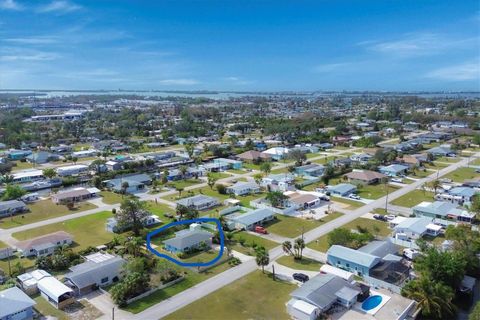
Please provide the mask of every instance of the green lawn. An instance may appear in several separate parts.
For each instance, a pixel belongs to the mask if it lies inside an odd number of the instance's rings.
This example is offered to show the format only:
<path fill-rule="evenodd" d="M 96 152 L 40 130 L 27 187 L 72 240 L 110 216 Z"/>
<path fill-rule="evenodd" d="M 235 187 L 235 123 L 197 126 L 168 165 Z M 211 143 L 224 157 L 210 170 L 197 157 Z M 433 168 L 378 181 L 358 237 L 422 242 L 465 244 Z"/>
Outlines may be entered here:
<path fill-rule="evenodd" d="M 281 215 L 276 215 L 276 220 L 272 223 L 267 226 L 268 232 L 282 236 L 290 238 L 294 238 L 300 236 L 302 232 L 306 232 L 315 228 L 321 225 L 337 218 L 343 214 L 335 212 L 328 215 L 324 218 L 320 220 L 309 220 L 287 216 Z"/>
<path fill-rule="evenodd" d="M 102 196 L 102 201 L 106 204 L 114 204 L 121 203 L 123 198 L 121 194 L 113 193 L 115 192 L 105 191 L 101 191 L 100 194 L 101 198 Z"/>
<path fill-rule="evenodd" d="M 147 210 L 153 214 L 159 216 L 160 219 L 164 222 L 168 221 L 170 219 L 164 215 L 167 214 L 165 213 L 171 214 L 175 213 L 175 209 L 165 204 L 161 203 L 156 203 L 153 201 L 148 201 L 147 204 Z"/>
<path fill-rule="evenodd" d="M 286 173 L 290 172 L 288 171 L 288 167 L 282 167 L 284 168 L 275 169 L 271 170 L 271 174 L 275 174 Z"/>
<path fill-rule="evenodd" d="M 446 175 L 442 176 L 442 178 L 445 178 L 453 180 L 455 182 L 462 182 L 465 180 L 476 178 L 480 177 L 480 173 L 476 173 L 475 170 L 477 169 L 473 168 L 462 167 Z"/>
<path fill-rule="evenodd" d="M 113 238 L 114 234 L 106 231 L 105 226 L 106 219 L 112 216 L 111 211 L 103 211 L 98 213 L 62 222 L 51 224 L 41 227 L 15 233 L 12 236 L 19 240 L 24 240 L 29 239 L 54 232 L 62 230 L 69 233 L 73 236 L 75 244 L 74 250 L 78 251 L 86 248 L 89 246 L 97 246 L 109 242 Z"/>
<path fill-rule="evenodd" d="M 480 158 L 472 158 L 471 162 L 470 163 L 471 165 L 480 166 Z"/>
<path fill-rule="evenodd" d="M 231 169 L 227 170 L 228 173 L 237 174 L 245 174 L 246 172 L 246 171 L 239 169 Z"/>
<path fill-rule="evenodd" d="M 360 197 L 368 199 L 378 199 L 386 195 L 387 193 L 387 189 L 389 194 L 399 189 L 397 187 L 390 185 L 386 185 L 389 187 L 387 187 L 383 184 L 377 184 L 375 185 L 364 185 L 359 188 L 357 193 Z"/>
<path fill-rule="evenodd" d="M 6 248 L 7 246 L 7 244 L 3 243 L 5 242 L 0 241 L 0 250 L 2 248 Z"/>
<path fill-rule="evenodd" d="M 433 192 L 431 192 L 420 190 L 414 190 L 410 192 L 392 201 L 391 200 L 391 204 L 410 208 L 415 206 L 424 201 L 434 201 L 433 196 L 434 196 Z"/>
<path fill-rule="evenodd" d="M 452 163 L 455 163 L 460 161 L 463 159 L 460 157 L 439 157 L 441 158 L 437 158 L 436 161 Z"/>
<path fill-rule="evenodd" d="M 174 188 L 184 188 L 196 185 L 202 183 L 202 180 L 198 179 L 189 179 L 185 180 L 181 180 L 167 182 L 169 183 L 166 185 Z"/>
<path fill-rule="evenodd" d="M 335 159 L 343 158 L 344 157 L 327 156 L 323 156 L 322 158 L 315 160 L 312 161 L 312 162 L 325 165 L 326 164 L 331 161 Z"/>
<path fill-rule="evenodd" d="M 441 162 L 435 161 L 432 163 L 428 163 L 424 164 L 425 167 L 430 169 L 434 169 L 436 170 L 444 168 L 448 166 L 449 166 L 449 164 Z"/>
<path fill-rule="evenodd" d="M 256 271 L 222 288 L 171 314 L 163 319 L 204 319 L 213 320 L 228 319 L 232 320 L 243 319 L 288 319 L 290 318 L 286 311 L 285 303 L 290 299 L 289 295 L 296 287 L 295 285 L 285 282 L 279 280 L 273 281 L 270 275 L 264 274 L 260 271 Z"/>
<path fill-rule="evenodd" d="M 348 205 L 347 209 L 355 209 L 364 206 L 365 204 L 359 201 L 342 198 L 334 196 L 332 196 L 331 199 L 333 202 L 337 202 L 341 203 L 346 204 Z"/>
<path fill-rule="evenodd" d="M 74 209 L 70 210 L 64 205 L 56 205 L 49 199 L 46 200 L 41 200 L 27 205 L 30 211 L 23 214 L 12 216 L 14 217 L 7 217 L 0 219 L 0 228 L 4 228 L 6 229 L 28 224 L 53 218 L 83 211 L 97 208 L 96 206 L 90 203 L 86 202 L 82 202 L 76 203 Z"/>
<path fill-rule="evenodd" d="M 276 262 L 287 267 L 298 270 L 316 271 L 320 271 L 319 270 L 322 265 L 323 264 L 315 260 L 305 257 L 304 256 L 301 260 L 295 259 L 291 256 L 286 255 L 276 260 Z"/>
<path fill-rule="evenodd" d="M 15 265 L 19 262 L 22 267 L 26 269 L 30 268 L 34 266 L 36 260 L 33 258 L 21 258 L 15 255 L 8 259 L 1 259 L 0 262 L 0 269 L 2 269 L 8 276 L 9 272 L 9 267 L 8 269 L 9 264 L 9 260 L 10 258 L 10 265 L 13 269 Z"/>
<path fill-rule="evenodd" d="M 243 168 L 248 169 L 260 171 L 260 166 L 262 165 L 258 164 L 248 163 L 244 162 L 242 165 Z"/>
<path fill-rule="evenodd" d="M 256 236 L 243 231 L 241 232 L 234 233 L 233 240 L 238 242 L 232 246 L 233 250 L 249 255 L 254 255 L 254 250 L 252 247 L 253 242 L 259 246 L 262 246 L 269 250 L 279 245 L 279 244 L 270 240 L 259 237 L 261 236 Z M 245 243 L 243 247 L 239 242 L 237 241 L 241 238 L 245 239 Z"/>
<path fill-rule="evenodd" d="M 343 228 L 353 230 L 357 230 L 357 227 L 368 229 L 370 233 L 376 236 L 383 237 L 388 236 L 391 232 L 386 222 L 371 219 L 363 218 L 358 218 L 340 227 Z M 326 252 L 330 246 L 329 247 L 328 240 L 328 234 L 327 234 L 307 244 L 307 247 L 322 252 Z"/>
<path fill-rule="evenodd" d="M 14 166 L 12 168 L 13 171 L 17 171 L 29 169 L 33 168 L 33 164 L 32 163 L 19 161 L 15 161 L 14 164 Z"/>
<path fill-rule="evenodd" d="M 425 170 L 416 170 L 415 173 L 415 175 L 411 174 L 409 174 L 409 178 L 410 177 L 417 179 L 423 178 L 428 176 L 434 173 L 435 173 L 435 171 Z"/>
<path fill-rule="evenodd" d="M 211 172 L 213 173 L 209 173 L 209 174 L 217 179 L 222 179 L 226 178 L 231 177 L 231 175 L 227 173 L 223 172 Z"/>
<path fill-rule="evenodd" d="M 180 268 L 185 274 L 185 279 L 178 283 L 162 290 L 159 290 L 152 294 L 136 301 L 124 308 L 126 310 L 133 313 L 138 313 L 162 301 L 170 298 L 179 293 L 188 289 L 209 278 L 227 270 L 231 266 L 227 263 L 222 263 L 206 271 L 199 273 L 186 268 Z"/>

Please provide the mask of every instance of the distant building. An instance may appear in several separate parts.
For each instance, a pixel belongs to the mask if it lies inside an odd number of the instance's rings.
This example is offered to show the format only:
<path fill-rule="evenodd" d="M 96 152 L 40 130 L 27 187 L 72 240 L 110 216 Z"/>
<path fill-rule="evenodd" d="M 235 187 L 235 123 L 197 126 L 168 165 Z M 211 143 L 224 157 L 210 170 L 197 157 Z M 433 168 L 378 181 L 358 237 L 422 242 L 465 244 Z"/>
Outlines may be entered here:
<path fill-rule="evenodd" d="M 65 245 L 71 245 L 73 241 L 73 238 L 70 234 L 63 231 L 60 231 L 52 233 L 23 241 L 18 242 L 16 245 L 18 251 L 20 251 L 23 257 L 27 257 L 34 256 L 38 257 L 53 254 L 56 248 Z"/>
<path fill-rule="evenodd" d="M 5 217 L 28 211 L 28 207 L 27 206 L 23 201 L 15 200 L 9 200 L 7 201 L 0 201 L 0 217 Z"/>
<path fill-rule="evenodd" d="M 191 208 L 198 210 L 207 210 L 219 205 L 219 201 L 216 198 L 200 194 L 194 196 L 181 199 L 180 199 L 176 201 L 177 205 L 181 205 L 186 207 Z"/>
<path fill-rule="evenodd" d="M 351 172 L 344 175 L 348 178 L 349 182 L 356 184 L 372 184 L 379 183 L 382 179 L 386 177 L 384 174 L 373 171 L 367 170 L 354 170 Z"/>
<path fill-rule="evenodd" d="M 238 196 L 250 194 L 259 193 L 260 191 L 260 187 L 254 182 L 244 182 L 240 181 L 228 187 L 227 186 L 226 190 L 228 193 L 237 195 Z"/>
<path fill-rule="evenodd" d="M 351 194 L 353 194 L 357 192 L 357 188 L 355 185 L 351 184 L 342 183 L 340 184 L 331 186 L 327 186 L 327 190 L 333 195 L 338 196 L 343 196 L 341 197 L 347 196 Z"/>
<path fill-rule="evenodd" d="M 61 177 L 72 176 L 83 174 L 88 172 L 90 168 L 86 165 L 80 164 L 76 164 L 78 165 L 74 165 L 59 167 L 56 170 L 57 174 Z"/>
<path fill-rule="evenodd" d="M 472 223 L 476 214 L 474 213 L 459 207 L 454 203 L 439 201 L 434 202 L 423 202 L 413 208 L 413 215 L 420 217 L 425 217 L 434 219 L 434 222 L 442 225 L 447 226 L 451 224 L 462 223 Z"/>
<path fill-rule="evenodd" d="M 65 191 L 59 192 L 51 196 L 52 201 L 56 204 L 65 204 L 74 202 L 78 202 L 93 198 L 99 194 L 100 190 L 96 188 L 87 188 L 80 187 L 72 189 Z"/>

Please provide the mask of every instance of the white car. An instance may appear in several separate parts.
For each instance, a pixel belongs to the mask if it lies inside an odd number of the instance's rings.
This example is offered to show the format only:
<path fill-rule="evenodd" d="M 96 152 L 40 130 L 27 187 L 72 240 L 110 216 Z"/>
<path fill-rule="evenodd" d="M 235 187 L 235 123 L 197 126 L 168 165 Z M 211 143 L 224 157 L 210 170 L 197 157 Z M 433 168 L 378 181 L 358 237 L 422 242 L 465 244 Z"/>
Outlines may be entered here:
<path fill-rule="evenodd" d="M 393 182 L 402 183 L 403 181 L 403 179 L 401 178 L 391 178 L 392 183 Z"/>
<path fill-rule="evenodd" d="M 395 219 L 396 217 L 395 215 L 389 214 L 391 215 L 386 215 L 385 217 L 387 221 L 391 221 Z"/>
<path fill-rule="evenodd" d="M 354 194 L 350 194 L 348 197 L 351 199 L 360 200 L 361 199 L 358 195 Z"/>

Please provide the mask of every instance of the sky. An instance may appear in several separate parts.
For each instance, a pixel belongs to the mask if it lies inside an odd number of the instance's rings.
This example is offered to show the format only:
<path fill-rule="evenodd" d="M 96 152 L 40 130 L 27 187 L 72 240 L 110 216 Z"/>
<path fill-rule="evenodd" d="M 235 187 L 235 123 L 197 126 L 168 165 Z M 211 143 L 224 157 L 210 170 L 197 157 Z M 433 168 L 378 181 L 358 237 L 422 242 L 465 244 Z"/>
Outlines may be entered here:
<path fill-rule="evenodd" d="M 248 0 L 189 1 L 177 0 L 97 0 L 91 1 L 69 0 L 0 0 L 0 89 L 78 89 L 267 91 L 362 90 L 417 91 L 480 91 L 480 1 L 422 0 L 377 0 L 286 1 Z"/>

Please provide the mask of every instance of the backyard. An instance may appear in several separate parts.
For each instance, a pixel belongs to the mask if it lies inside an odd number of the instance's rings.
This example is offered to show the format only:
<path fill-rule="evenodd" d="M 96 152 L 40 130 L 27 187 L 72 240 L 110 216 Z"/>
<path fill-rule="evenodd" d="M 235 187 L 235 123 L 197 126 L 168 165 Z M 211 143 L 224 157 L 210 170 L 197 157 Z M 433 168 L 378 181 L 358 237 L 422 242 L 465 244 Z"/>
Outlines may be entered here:
<path fill-rule="evenodd" d="M 94 205 L 87 202 L 76 203 L 74 208 L 71 210 L 64 205 L 56 205 L 49 199 L 45 200 L 41 200 L 27 205 L 30 211 L 11 217 L 5 217 L 0 220 L 0 228 L 6 229 L 28 224 L 53 218 L 83 211 L 98 208 Z"/>
<path fill-rule="evenodd" d="M 349 205 L 345 208 L 350 209 L 354 209 L 359 208 L 365 205 L 364 203 L 359 201 L 353 200 L 348 199 L 334 196 L 331 196 L 331 201 L 336 202 L 343 203 L 341 204 Z"/>
<path fill-rule="evenodd" d="M 296 287 L 295 285 L 285 282 L 279 280 L 273 281 L 270 275 L 264 274 L 260 271 L 256 271 L 212 293 L 164 318 L 165 319 L 212 319 L 212 316 L 217 319 L 289 319 L 286 309 L 285 304 L 289 299 L 289 295 Z"/>

